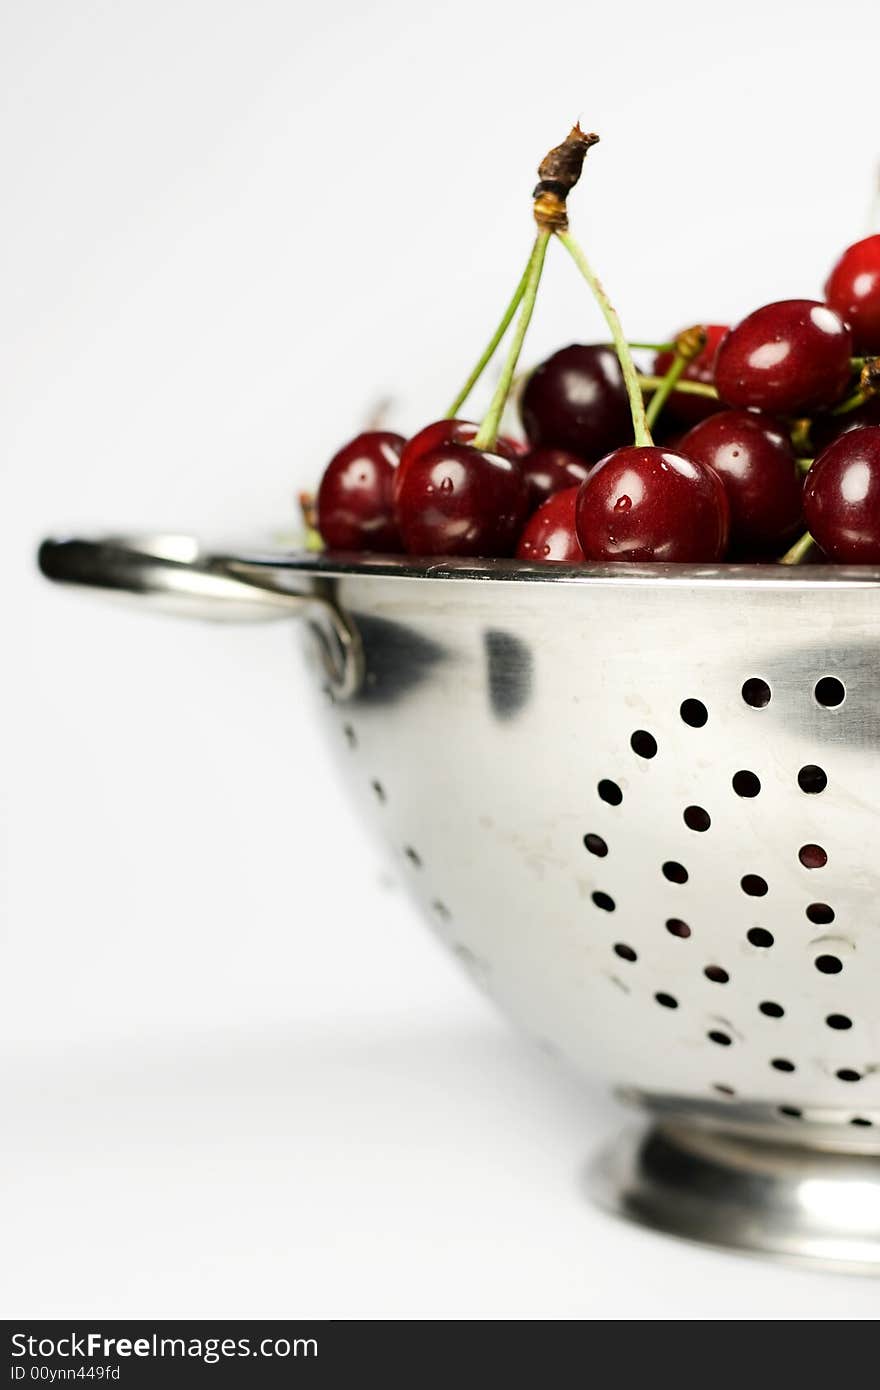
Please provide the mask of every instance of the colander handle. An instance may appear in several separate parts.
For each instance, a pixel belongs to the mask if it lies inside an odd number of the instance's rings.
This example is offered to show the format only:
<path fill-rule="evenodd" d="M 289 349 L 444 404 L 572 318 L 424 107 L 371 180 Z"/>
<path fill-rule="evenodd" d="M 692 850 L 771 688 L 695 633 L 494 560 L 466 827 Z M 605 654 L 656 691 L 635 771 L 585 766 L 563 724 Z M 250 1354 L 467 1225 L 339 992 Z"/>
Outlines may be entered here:
<path fill-rule="evenodd" d="M 207 551 L 191 536 L 165 534 L 134 537 L 109 536 L 96 539 L 75 537 L 46 539 L 39 548 L 38 561 L 42 573 L 53 581 L 103 590 L 118 595 L 135 596 L 153 608 L 182 616 L 221 621 L 261 621 L 305 617 L 319 639 L 324 666 L 337 698 L 349 698 L 359 688 L 362 672 L 362 649 L 357 631 L 325 592 L 295 588 L 298 576 L 279 561 L 279 565 L 253 564 L 232 554 Z"/>

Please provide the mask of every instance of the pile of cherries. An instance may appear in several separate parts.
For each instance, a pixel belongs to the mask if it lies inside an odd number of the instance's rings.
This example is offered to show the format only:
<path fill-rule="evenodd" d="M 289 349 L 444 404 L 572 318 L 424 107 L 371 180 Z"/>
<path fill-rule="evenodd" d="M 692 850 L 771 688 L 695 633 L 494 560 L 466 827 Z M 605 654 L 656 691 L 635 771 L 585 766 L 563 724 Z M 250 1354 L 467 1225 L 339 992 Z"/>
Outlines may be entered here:
<path fill-rule="evenodd" d="M 410 439 L 382 430 L 360 434 L 337 453 L 325 470 L 317 498 L 316 523 L 324 544 L 331 551 L 405 553 L 415 556 L 519 557 L 523 562 L 693 562 L 794 560 L 809 557 L 845 563 L 880 563 L 880 395 L 872 395 L 873 354 L 880 356 L 880 234 L 851 245 L 834 267 L 825 286 L 825 301 L 789 300 L 763 305 L 732 328 L 707 325 L 703 350 L 673 377 L 684 389 L 672 389 L 654 425 L 659 443 L 634 445 L 628 393 L 617 353 L 607 345 L 574 345 L 561 349 L 532 371 L 518 398 L 525 443 L 499 434 L 491 448 L 475 448 L 478 425 L 452 417 L 429 424 Z M 675 349 L 654 355 L 652 383 L 667 377 L 676 360 Z"/>

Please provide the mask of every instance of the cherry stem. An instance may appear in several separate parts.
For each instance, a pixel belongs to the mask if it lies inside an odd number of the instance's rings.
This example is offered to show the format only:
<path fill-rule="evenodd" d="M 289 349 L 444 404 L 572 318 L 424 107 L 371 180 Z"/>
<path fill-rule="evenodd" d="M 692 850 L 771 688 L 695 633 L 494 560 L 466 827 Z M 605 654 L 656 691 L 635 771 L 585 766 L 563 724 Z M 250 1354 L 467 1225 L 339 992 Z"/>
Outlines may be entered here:
<path fill-rule="evenodd" d="M 815 543 L 810 533 L 806 531 L 780 559 L 779 564 L 796 565 L 802 563 L 809 554 Z"/>
<path fill-rule="evenodd" d="M 542 274 L 547 247 L 552 233 L 544 228 L 540 228 L 536 237 L 532 254 L 527 268 L 521 301 L 520 314 L 516 324 L 506 360 L 487 412 L 473 441 L 473 446 L 478 449 L 491 450 L 495 445 L 502 417 L 516 369 L 522 347 L 532 315 Z"/>
<path fill-rule="evenodd" d="M 674 352 L 676 344 L 674 340 L 669 342 L 661 343 L 635 342 L 630 340 L 628 344 L 631 350 L 650 351 L 656 353 Z"/>
<path fill-rule="evenodd" d="M 446 418 L 454 418 L 466 400 L 492 358 L 507 330 L 519 306 L 525 292 L 536 249 L 535 244 L 517 287 L 501 319 L 484 351 L 455 399 L 446 413 Z"/>
<path fill-rule="evenodd" d="M 811 420 L 807 418 L 799 418 L 792 422 L 790 432 L 791 445 L 796 452 L 803 452 L 809 454 L 811 450 Z"/>
<path fill-rule="evenodd" d="M 875 393 L 871 391 L 865 392 L 860 386 L 848 397 L 831 409 L 829 413 L 833 416 L 839 416 L 847 414 L 865 404 Z"/>
<path fill-rule="evenodd" d="M 684 380 L 678 382 L 676 390 L 680 393 L 703 397 L 708 399 L 719 400 L 717 389 L 712 384 Z M 667 378 L 648 375 L 639 375 L 638 381 L 641 388 L 648 393 L 658 391 L 664 384 Z"/>
<path fill-rule="evenodd" d="M 394 402 L 392 396 L 383 396 L 375 400 L 362 427 L 363 431 L 379 431 L 386 428 L 389 412 Z"/>
<path fill-rule="evenodd" d="M 839 403 L 830 413 L 836 416 L 845 414 L 864 404 L 880 392 L 880 358 L 870 356 L 863 359 L 859 375 L 858 385 L 851 395 Z"/>
<path fill-rule="evenodd" d="M 592 269 L 581 247 L 568 230 L 561 230 L 556 233 L 586 280 L 603 314 L 611 334 L 626 386 L 632 417 L 635 442 L 638 447 L 652 446 L 653 442 L 647 420 L 644 401 L 630 347 L 624 335 L 618 315 L 607 294 Z"/>
<path fill-rule="evenodd" d="M 796 465 L 805 475 L 810 469 L 814 462 L 814 458 L 809 458 L 797 457 L 795 460 Z"/>
<path fill-rule="evenodd" d="M 659 415 L 680 379 L 688 364 L 689 359 L 683 355 L 677 353 L 646 409 L 646 418 L 649 429 L 653 429 Z"/>

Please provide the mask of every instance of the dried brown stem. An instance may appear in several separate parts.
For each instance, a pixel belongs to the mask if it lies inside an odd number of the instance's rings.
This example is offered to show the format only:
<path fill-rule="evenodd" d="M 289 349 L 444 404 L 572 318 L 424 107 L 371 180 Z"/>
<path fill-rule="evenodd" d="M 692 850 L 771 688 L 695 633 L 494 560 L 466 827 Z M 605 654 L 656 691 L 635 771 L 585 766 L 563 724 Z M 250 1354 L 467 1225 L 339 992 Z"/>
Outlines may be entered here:
<path fill-rule="evenodd" d="M 600 140 L 597 134 L 583 132 L 577 123 L 562 143 L 550 150 L 538 167 L 539 181 L 533 192 L 535 219 L 540 229 L 552 232 L 565 232 L 568 226 L 566 203 L 567 196 L 579 180 L 587 151 Z"/>

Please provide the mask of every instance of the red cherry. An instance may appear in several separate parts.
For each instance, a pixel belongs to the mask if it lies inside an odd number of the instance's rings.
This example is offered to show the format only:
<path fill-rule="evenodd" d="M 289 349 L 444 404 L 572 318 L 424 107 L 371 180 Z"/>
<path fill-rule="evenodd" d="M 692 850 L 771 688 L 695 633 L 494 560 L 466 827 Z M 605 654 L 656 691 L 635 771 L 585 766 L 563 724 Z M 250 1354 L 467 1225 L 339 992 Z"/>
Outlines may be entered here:
<path fill-rule="evenodd" d="M 583 481 L 589 471 L 588 466 L 582 459 L 567 451 L 559 449 L 536 449 L 531 451 L 521 460 L 520 468 L 529 490 L 529 508 L 533 511 L 554 494 Z"/>
<path fill-rule="evenodd" d="M 403 481 L 403 477 L 413 460 L 446 443 L 472 443 L 476 437 L 481 425 L 475 425 L 473 420 L 435 420 L 405 442 L 393 485 L 393 493 L 396 503 Z M 507 439 L 507 435 L 499 435 L 495 442 L 494 452 L 504 459 L 519 459 L 528 447 L 515 439 Z"/>
<path fill-rule="evenodd" d="M 880 354 L 880 234 L 875 234 L 855 243 L 845 250 L 831 271 L 825 287 L 826 300 L 850 326 L 856 351 L 861 354 Z"/>
<path fill-rule="evenodd" d="M 501 452 L 502 457 L 521 460 L 531 452 L 531 447 L 528 441 L 519 439 L 509 435 L 499 435 L 494 451 Z"/>
<path fill-rule="evenodd" d="M 465 420 L 443 418 L 424 427 L 406 442 L 394 480 L 393 491 L 395 504 L 399 495 L 405 473 L 412 461 L 441 446 L 453 443 L 470 444 L 478 433 L 479 425 Z M 504 458 L 516 458 L 523 452 L 523 446 L 500 435 L 493 451 Z"/>
<path fill-rule="evenodd" d="M 815 417 L 811 423 L 809 436 L 816 456 L 842 435 L 856 429 L 872 426 L 880 425 L 880 396 L 873 396 L 861 405 L 840 415 L 827 414 Z"/>
<path fill-rule="evenodd" d="M 316 503 L 318 529 L 328 549 L 397 552 L 402 548 L 393 515 L 392 484 L 405 441 L 399 434 L 382 431 L 370 431 L 358 435 L 332 458 L 322 477 Z"/>
<path fill-rule="evenodd" d="M 723 411 L 698 424 L 680 440 L 681 453 L 716 471 L 724 485 L 731 511 L 731 544 L 746 551 L 778 548 L 795 533 L 801 520 L 802 482 L 788 434 L 770 417 L 747 411 Z"/>
<path fill-rule="evenodd" d="M 880 563 L 880 427 L 875 426 L 852 431 L 842 436 L 819 456 L 808 473 L 804 490 L 804 514 L 807 528 L 821 548 L 833 561 L 844 563 Z"/>
<path fill-rule="evenodd" d="M 852 334 L 838 314 L 824 304 L 808 300 L 789 300 L 768 304 L 750 314 L 725 337 L 718 350 L 715 363 L 715 381 L 722 400 L 731 406 L 752 406 L 783 414 L 801 414 L 833 404 L 844 394 L 851 377 Z"/>
<path fill-rule="evenodd" d="M 527 381 L 521 397 L 520 410 L 523 426 L 532 445 L 566 449 L 592 462 L 621 441 L 632 437 L 631 420 L 627 395 L 615 350 L 603 345 L 571 345 L 557 352 L 536 368 Z"/>
<path fill-rule="evenodd" d="M 726 547 L 729 527 L 729 507 L 722 482 L 714 471 L 678 452 L 658 447 L 629 446 L 614 451 L 596 464 L 579 490 L 576 519 L 578 537 L 587 560 L 617 560 L 671 562 L 707 562 L 720 560 Z"/>
<path fill-rule="evenodd" d="M 575 518 L 579 486 L 571 486 L 550 496 L 531 516 L 521 536 L 516 555 L 521 560 L 540 563 L 564 562 L 575 563 L 584 561 L 583 551 L 577 536 Z"/>
<path fill-rule="evenodd" d="M 662 411 L 670 419 L 684 425 L 693 425 L 724 408 L 722 403 L 709 398 L 673 390 Z M 716 353 L 721 341 L 729 330 L 727 325 L 706 325 L 707 340 L 704 349 L 684 370 L 683 379 L 709 385 L 714 384 L 714 365 Z M 656 375 L 663 376 L 667 373 L 674 359 L 674 352 L 668 351 L 656 354 L 653 370 Z"/>
<path fill-rule="evenodd" d="M 406 551 L 415 555 L 508 556 L 513 552 L 527 512 L 527 489 L 518 467 L 512 460 L 464 444 L 445 444 L 410 460 L 395 504 L 397 521 Z"/>

